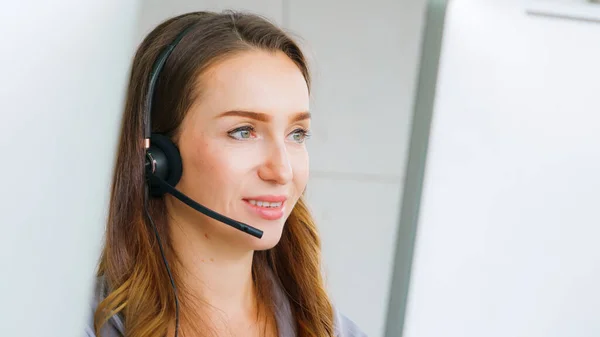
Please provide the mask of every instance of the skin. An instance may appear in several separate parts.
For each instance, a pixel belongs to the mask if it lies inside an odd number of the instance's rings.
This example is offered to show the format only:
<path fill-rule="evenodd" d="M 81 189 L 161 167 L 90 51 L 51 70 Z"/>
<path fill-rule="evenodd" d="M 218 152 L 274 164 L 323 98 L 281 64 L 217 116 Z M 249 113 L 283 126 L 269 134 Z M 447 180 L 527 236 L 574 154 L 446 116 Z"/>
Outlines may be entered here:
<path fill-rule="evenodd" d="M 191 108 L 183 122 L 177 141 L 183 160 L 183 174 L 177 188 L 198 202 L 224 215 L 258 228 L 264 232 L 263 238 L 258 239 L 198 213 L 172 197 L 167 198 L 172 243 L 185 268 L 184 281 L 191 290 L 216 310 L 207 314 L 215 324 L 220 336 L 246 336 L 259 335 L 256 326 L 256 300 L 251 274 L 253 251 L 271 249 L 279 242 L 285 222 L 305 188 L 309 177 L 309 159 L 305 143 L 305 132 L 310 128 L 308 87 L 300 70 L 285 54 L 253 50 L 235 55 L 212 66 L 198 81 L 201 94 Z M 262 195 L 278 195 L 287 197 L 282 206 L 283 216 L 275 220 L 263 219 L 244 199 Z M 272 319 L 267 329 L 273 334 L 275 324 Z M 230 111 L 244 111 L 253 113 L 228 113 Z M 205 313 L 207 306 L 201 307 Z"/>

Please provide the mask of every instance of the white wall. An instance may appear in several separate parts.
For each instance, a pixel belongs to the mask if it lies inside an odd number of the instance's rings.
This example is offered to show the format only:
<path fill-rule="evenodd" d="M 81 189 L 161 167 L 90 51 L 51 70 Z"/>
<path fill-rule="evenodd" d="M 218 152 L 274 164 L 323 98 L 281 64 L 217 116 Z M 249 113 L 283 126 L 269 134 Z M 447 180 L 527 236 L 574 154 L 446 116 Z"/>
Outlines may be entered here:
<path fill-rule="evenodd" d="M 430 143 L 404 336 L 409 337 L 518 337 L 590 337 L 600 335 L 600 104 L 600 24 L 526 16 L 523 1 L 471 0 L 453 0 L 449 5 Z"/>
<path fill-rule="evenodd" d="M 137 0 L 104 0 L 100 2 L 47 1 L 3 1 L 0 7 L 0 108 L 0 141 L 2 189 L 0 196 L 0 294 L 0 335 L 20 337 L 59 336 L 72 337 L 81 336 L 88 316 L 94 274 L 105 222 L 105 214 L 119 118 L 134 32 Z"/>
<path fill-rule="evenodd" d="M 324 245 L 323 252 L 330 291 L 338 307 L 372 337 L 383 336 L 388 300 L 400 201 L 419 52 L 424 0 L 393 1 L 389 0 L 359 1 L 309 0 L 252 0 L 203 1 L 181 0 L 174 1 L 144 0 L 140 19 L 139 40 L 157 23 L 170 16 L 196 10 L 245 9 L 265 15 L 298 36 L 310 59 L 314 77 L 313 106 L 313 137 L 309 144 L 312 174 L 308 189 L 308 199 L 321 230 Z"/>

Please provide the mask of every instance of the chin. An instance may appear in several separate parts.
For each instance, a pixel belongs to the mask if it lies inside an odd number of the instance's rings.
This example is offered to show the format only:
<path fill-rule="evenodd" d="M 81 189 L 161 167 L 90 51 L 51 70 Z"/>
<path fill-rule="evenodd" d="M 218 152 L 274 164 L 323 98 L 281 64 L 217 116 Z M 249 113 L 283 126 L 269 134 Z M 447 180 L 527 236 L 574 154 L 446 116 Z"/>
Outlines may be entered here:
<path fill-rule="evenodd" d="M 271 249 L 277 245 L 280 241 L 282 233 L 283 226 L 279 227 L 279 226 L 275 227 L 265 228 L 257 227 L 262 230 L 263 234 L 262 238 L 258 238 L 254 237 L 248 235 L 247 240 L 250 250 L 259 251 L 267 250 Z"/>

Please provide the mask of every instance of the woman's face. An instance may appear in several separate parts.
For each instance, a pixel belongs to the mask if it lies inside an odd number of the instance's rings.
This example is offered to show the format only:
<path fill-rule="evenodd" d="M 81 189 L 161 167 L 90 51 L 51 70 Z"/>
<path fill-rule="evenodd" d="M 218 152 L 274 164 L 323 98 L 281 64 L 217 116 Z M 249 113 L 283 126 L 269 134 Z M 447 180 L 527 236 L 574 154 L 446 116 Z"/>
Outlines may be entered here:
<path fill-rule="evenodd" d="M 182 217 L 209 240 L 225 241 L 238 247 L 256 250 L 269 249 L 276 245 L 280 238 L 285 222 L 305 188 L 309 174 L 309 159 L 304 141 L 310 126 L 309 95 L 306 82 L 299 68 L 284 53 L 270 53 L 256 50 L 241 53 L 216 64 L 203 74 L 199 82 L 201 94 L 191 108 L 184 120 L 178 140 L 178 145 L 183 159 L 183 175 L 177 186 L 181 191 L 200 203 L 224 215 L 263 230 L 264 236 L 258 239 L 198 213 L 184 206 L 177 207 L 177 216 Z"/>

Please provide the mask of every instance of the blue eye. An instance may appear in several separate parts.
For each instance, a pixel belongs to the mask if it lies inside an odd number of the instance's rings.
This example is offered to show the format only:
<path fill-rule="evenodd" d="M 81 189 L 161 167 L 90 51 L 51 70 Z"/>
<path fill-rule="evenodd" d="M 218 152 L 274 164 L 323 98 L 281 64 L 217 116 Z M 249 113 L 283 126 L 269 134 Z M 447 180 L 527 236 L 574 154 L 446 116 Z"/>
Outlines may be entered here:
<path fill-rule="evenodd" d="M 293 141 L 300 143 L 304 143 L 305 140 L 309 138 L 310 138 L 310 132 L 307 130 L 299 128 L 299 129 L 294 130 L 290 135 L 291 136 Z"/>
<path fill-rule="evenodd" d="M 250 139 L 254 137 L 255 137 L 255 130 L 253 127 L 249 126 L 245 126 L 234 129 L 227 134 L 232 138 L 239 140 L 243 140 Z"/>

